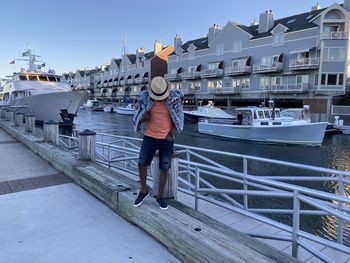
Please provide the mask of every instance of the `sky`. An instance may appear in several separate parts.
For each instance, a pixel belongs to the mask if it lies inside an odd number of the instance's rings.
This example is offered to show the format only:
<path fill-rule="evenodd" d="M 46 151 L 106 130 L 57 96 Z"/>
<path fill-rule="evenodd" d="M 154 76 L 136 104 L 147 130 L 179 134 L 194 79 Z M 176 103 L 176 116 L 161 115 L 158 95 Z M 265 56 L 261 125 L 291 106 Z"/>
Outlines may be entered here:
<path fill-rule="evenodd" d="M 134 53 L 137 48 L 142 47 L 148 52 L 153 50 L 153 44 L 156 39 L 160 40 L 164 45 L 173 44 L 174 36 L 179 33 L 185 42 L 189 40 L 206 36 L 209 27 L 215 23 L 223 27 L 229 20 L 246 25 L 259 20 L 259 14 L 267 10 L 272 10 L 277 19 L 309 11 L 317 2 L 323 7 L 329 6 L 335 2 L 334 0 L 217 0 L 176 0 L 171 1 L 157 0 L 83 0 L 1 0 L 0 17 L 0 78 L 19 70 L 25 64 L 19 62 L 14 65 L 8 64 L 14 59 L 19 58 L 29 42 L 31 47 L 41 58 L 46 64 L 46 71 L 50 68 L 55 69 L 58 74 L 71 71 L 75 72 L 77 68 L 93 68 L 105 63 L 109 63 L 112 57 L 120 57 L 122 49 L 123 35 L 126 34 L 126 52 Z"/>

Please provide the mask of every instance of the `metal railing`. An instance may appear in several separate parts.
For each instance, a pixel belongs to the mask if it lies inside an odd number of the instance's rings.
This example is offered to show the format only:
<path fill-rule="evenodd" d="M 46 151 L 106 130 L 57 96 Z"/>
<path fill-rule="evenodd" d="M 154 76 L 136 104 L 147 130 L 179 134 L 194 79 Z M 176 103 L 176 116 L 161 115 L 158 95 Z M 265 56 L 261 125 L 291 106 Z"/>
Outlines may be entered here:
<path fill-rule="evenodd" d="M 350 116 L 350 106 L 340 105 L 332 105 L 331 112 L 332 115 L 345 115 Z"/>
<path fill-rule="evenodd" d="M 235 75 L 246 74 L 251 73 L 252 66 L 230 66 L 225 68 L 225 75 Z"/>
<path fill-rule="evenodd" d="M 182 74 L 182 78 L 185 79 L 197 79 L 201 78 L 201 72 L 199 71 L 187 71 L 189 72 L 185 72 Z"/>
<path fill-rule="evenodd" d="M 265 86 L 264 89 L 264 91 L 275 93 L 300 93 L 305 92 L 309 90 L 311 86 L 309 83 L 302 83 L 298 84 L 273 84 L 269 86 Z"/>
<path fill-rule="evenodd" d="M 348 32 L 339 31 L 336 31 L 332 32 L 327 32 L 321 33 L 321 39 L 337 40 L 348 39 Z"/>
<path fill-rule="evenodd" d="M 306 68 L 307 69 L 312 68 L 316 68 L 318 67 L 320 62 L 320 58 L 318 57 L 314 57 L 312 58 L 292 59 L 289 62 L 289 67 L 292 69 L 302 69 Z"/>
<path fill-rule="evenodd" d="M 201 75 L 203 77 L 220 77 L 224 75 L 224 71 L 225 70 L 221 69 L 215 68 L 217 69 L 210 69 L 202 70 Z"/>
<path fill-rule="evenodd" d="M 260 73 L 271 72 L 275 72 L 282 71 L 283 69 L 283 63 L 281 62 L 275 62 L 269 65 L 263 64 L 254 64 L 253 67 L 253 73 Z"/>
<path fill-rule="evenodd" d="M 350 254 L 350 233 L 349 229 L 350 219 L 350 172 L 312 166 L 246 155 L 176 144 L 175 148 L 179 155 L 179 186 L 178 190 L 188 194 L 194 196 L 195 209 L 198 210 L 200 199 L 251 218 L 281 230 L 279 234 L 268 235 L 268 233 L 260 234 L 252 232 L 246 233 L 254 237 L 292 242 L 292 256 L 297 257 L 300 246 L 324 262 L 334 262 L 311 245 L 315 243 L 341 252 Z M 137 180 L 137 160 L 142 139 L 101 133 L 97 133 L 96 142 L 96 162 L 113 169 L 117 169 L 125 172 Z M 329 238 L 319 236 L 301 229 L 302 216 L 323 217 L 332 220 L 335 227 L 334 236 Z M 285 170 L 292 168 L 295 174 L 275 175 L 261 175 L 256 171 L 262 171 L 264 166 L 272 166 L 281 167 Z M 73 151 L 77 149 L 77 137 L 60 135 L 61 145 Z M 321 188 L 317 190 L 307 185 L 311 183 L 320 185 L 333 184 L 333 191 L 327 191 Z M 264 202 L 265 199 L 278 198 L 280 202 L 286 200 L 281 206 L 277 207 L 270 202 Z M 254 207 L 257 201 L 269 207 Z M 224 158 L 229 159 L 230 165 L 220 163 Z M 285 221 L 281 220 L 280 215 L 289 218 Z M 302 174 L 296 174 L 295 170 L 299 170 Z"/>

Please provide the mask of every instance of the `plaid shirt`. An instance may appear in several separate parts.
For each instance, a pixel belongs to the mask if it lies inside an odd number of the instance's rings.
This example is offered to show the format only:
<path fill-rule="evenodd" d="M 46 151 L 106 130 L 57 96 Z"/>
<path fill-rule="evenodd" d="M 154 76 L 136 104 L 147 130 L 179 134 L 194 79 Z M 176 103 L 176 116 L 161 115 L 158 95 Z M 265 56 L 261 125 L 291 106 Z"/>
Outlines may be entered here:
<path fill-rule="evenodd" d="M 176 128 L 179 133 L 183 130 L 184 124 L 183 101 L 183 94 L 180 90 L 172 89 L 170 93 L 166 100 L 166 104 L 169 111 L 174 124 Z M 137 132 L 141 130 L 141 121 L 145 114 L 150 111 L 153 105 L 153 99 L 149 95 L 148 91 L 141 91 L 139 97 L 138 101 L 135 106 L 136 110 L 133 118 L 134 124 L 134 131 Z"/>

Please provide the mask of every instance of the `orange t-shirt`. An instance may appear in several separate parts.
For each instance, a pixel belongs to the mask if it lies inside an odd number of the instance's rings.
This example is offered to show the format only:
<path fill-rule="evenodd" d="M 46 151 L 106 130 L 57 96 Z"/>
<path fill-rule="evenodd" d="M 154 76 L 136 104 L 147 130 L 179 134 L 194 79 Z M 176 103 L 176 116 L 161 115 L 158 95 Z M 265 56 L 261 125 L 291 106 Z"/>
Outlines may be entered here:
<path fill-rule="evenodd" d="M 146 127 L 145 135 L 153 138 L 160 139 L 165 139 L 169 133 L 173 130 L 174 126 L 170 113 L 166 105 L 166 101 L 164 100 L 162 101 L 154 101 L 154 103 L 149 113 L 150 113 L 149 117 L 146 122 L 147 128 Z"/>

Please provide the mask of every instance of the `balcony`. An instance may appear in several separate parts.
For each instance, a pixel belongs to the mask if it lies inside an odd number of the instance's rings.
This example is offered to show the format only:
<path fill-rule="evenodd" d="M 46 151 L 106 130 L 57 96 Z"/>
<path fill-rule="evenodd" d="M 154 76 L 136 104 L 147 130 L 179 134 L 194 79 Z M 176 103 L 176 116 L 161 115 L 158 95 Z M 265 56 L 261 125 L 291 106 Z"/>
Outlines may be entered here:
<path fill-rule="evenodd" d="M 132 85 L 134 82 L 134 80 L 132 79 L 127 79 L 126 84 L 128 85 Z"/>
<path fill-rule="evenodd" d="M 144 84 L 148 84 L 149 80 L 149 77 L 143 77 L 141 83 Z"/>
<path fill-rule="evenodd" d="M 261 74 L 268 73 L 279 72 L 283 71 L 283 63 L 281 62 L 275 62 L 269 65 L 259 64 L 254 64 L 253 67 L 253 73 L 256 74 Z"/>
<path fill-rule="evenodd" d="M 314 69 L 319 67 L 320 59 L 319 57 L 315 57 L 313 58 L 309 58 L 295 59 L 291 59 L 289 62 L 289 68 L 292 70 L 301 70 Z"/>
<path fill-rule="evenodd" d="M 124 86 L 125 84 L 125 80 L 123 79 L 119 81 L 119 84 L 120 86 Z"/>
<path fill-rule="evenodd" d="M 182 74 L 182 78 L 185 79 L 200 79 L 201 77 L 201 72 L 195 71 L 191 72 L 186 72 Z"/>
<path fill-rule="evenodd" d="M 332 32 L 327 32 L 321 33 L 321 39 L 324 40 L 337 40 L 348 39 L 348 32 L 338 31 L 334 31 Z"/>
<path fill-rule="evenodd" d="M 222 69 L 216 68 L 218 69 L 209 69 L 202 71 L 201 76 L 205 78 L 214 78 L 223 77 L 224 73 L 224 70 Z"/>
<path fill-rule="evenodd" d="M 182 73 L 167 73 L 169 74 L 165 74 L 165 79 L 167 79 L 169 81 L 174 81 L 181 80 Z"/>
<path fill-rule="evenodd" d="M 134 83 L 137 84 L 141 84 L 142 82 L 142 77 L 138 77 L 134 79 Z"/>
<path fill-rule="evenodd" d="M 225 68 L 225 74 L 226 76 L 241 75 L 250 74 L 251 72 L 251 66 L 232 66 Z"/>
<path fill-rule="evenodd" d="M 221 95 L 235 94 L 239 94 L 240 92 L 240 88 L 238 87 L 223 87 L 219 88 L 220 87 L 216 88 L 208 88 L 208 93 L 212 94 Z"/>
<path fill-rule="evenodd" d="M 303 83 L 299 84 L 279 84 L 263 87 L 264 91 L 271 93 L 280 93 L 284 94 L 293 93 L 304 93 L 310 90 L 311 85 L 308 83 Z"/>

